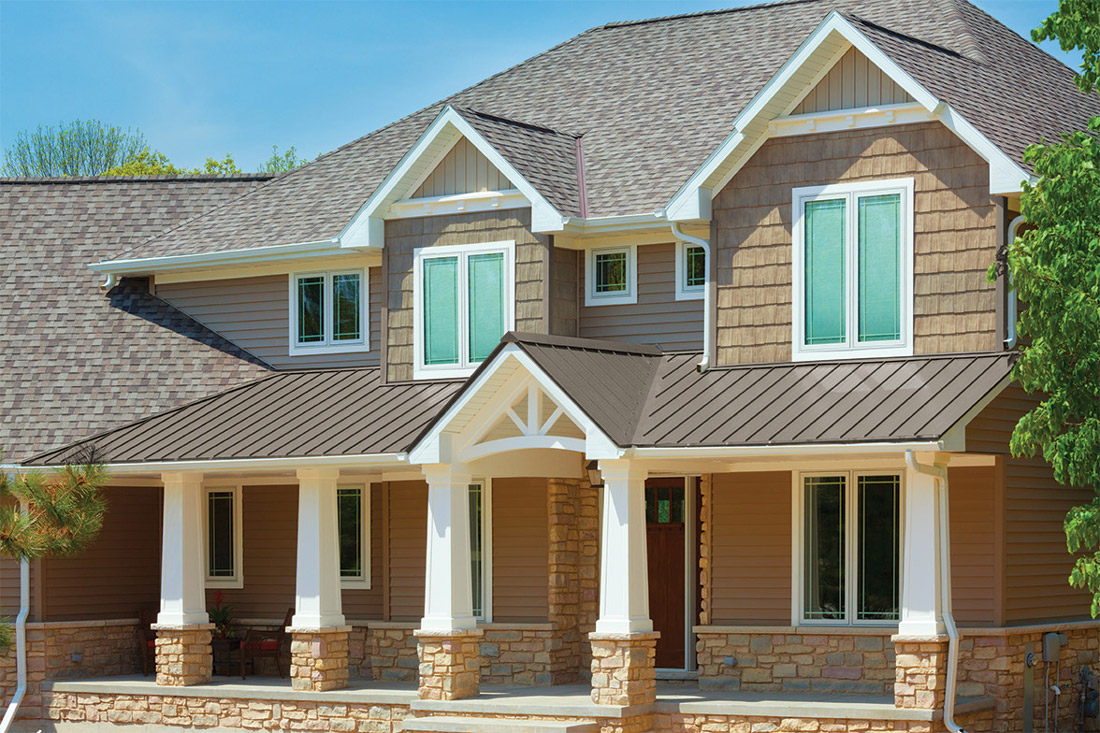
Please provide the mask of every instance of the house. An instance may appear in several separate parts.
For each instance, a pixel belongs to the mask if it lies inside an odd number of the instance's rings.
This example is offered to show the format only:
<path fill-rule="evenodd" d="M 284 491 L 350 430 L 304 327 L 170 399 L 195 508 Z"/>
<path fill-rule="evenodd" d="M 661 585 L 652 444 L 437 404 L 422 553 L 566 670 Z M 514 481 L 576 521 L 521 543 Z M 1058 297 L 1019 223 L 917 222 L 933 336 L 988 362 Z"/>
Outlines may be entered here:
<path fill-rule="evenodd" d="M 798 0 L 602 26 L 278 177 L 7 181 L 0 185 L 5 277 L 17 294 L 5 307 L 4 436 L 11 472 L 58 466 L 91 451 L 110 467 L 110 512 L 99 541 L 83 556 L 4 566 L 3 608 L 29 613 L 24 644 L 3 659 L 0 676 L 27 729 L 189 728 L 392 731 L 996 731 L 1075 728 L 1100 644 L 1088 594 L 1070 588 L 1061 519 L 1090 492 L 1058 486 L 1041 460 L 1012 457 L 1007 442 L 1016 420 L 1036 401 L 1011 382 L 1016 305 L 1010 284 L 985 273 L 1022 224 L 1018 211 L 1026 145 L 1084 125 L 1100 104 L 1075 90 L 1072 72 L 964 0 Z M 275 639 L 290 608 L 287 681 L 270 667 L 236 682 L 233 664 L 215 664 L 209 609 L 227 604 L 240 624 Z M 156 606 L 155 677 L 141 675 L 140 611 Z"/>

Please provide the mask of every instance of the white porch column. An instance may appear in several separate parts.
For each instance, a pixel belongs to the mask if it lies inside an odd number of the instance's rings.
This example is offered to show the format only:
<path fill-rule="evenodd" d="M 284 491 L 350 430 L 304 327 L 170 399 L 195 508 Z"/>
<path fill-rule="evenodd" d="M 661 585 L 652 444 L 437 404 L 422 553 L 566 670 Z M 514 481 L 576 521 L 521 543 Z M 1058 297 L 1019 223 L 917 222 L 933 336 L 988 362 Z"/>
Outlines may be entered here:
<path fill-rule="evenodd" d="M 161 475 L 164 487 L 163 512 L 161 585 L 160 610 L 157 619 L 157 625 L 184 626 L 209 623 L 209 618 L 206 609 L 204 555 L 202 474 L 167 472 Z"/>
<path fill-rule="evenodd" d="M 421 624 L 421 631 L 441 633 L 475 629 L 477 625 L 472 609 L 469 502 L 468 494 L 471 477 L 458 466 L 439 464 L 422 467 L 428 486 L 428 526 L 425 598 L 425 612 Z"/>
<path fill-rule="evenodd" d="M 319 469 L 298 469 L 297 474 L 299 482 L 296 587 L 296 604 L 291 626 L 297 628 L 344 627 L 345 620 L 342 610 L 339 565 L 337 510 L 337 491 L 338 469 L 323 468 Z"/>
<path fill-rule="evenodd" d="M 941 543 L 939 533 L 940 524 L 937 479 L 908 465 L 906 472 L 905 495 L 905 525 L 902 561 L 903 575 L 900 622 L 898 632 L 902 636 L 933 636 L 945 632 L 940 584 Z"/>
<path fill-rule="evenodd" d="M 627 460 L 600 460 L 599 465 L 604 484 L 604 499 L 601 541 L 600 613 L 596 625 L 596 634 L 622 634 L 654 631 L 649 611 L 645 507 L 645 481 L 647 473 L 644 467 Z"/>

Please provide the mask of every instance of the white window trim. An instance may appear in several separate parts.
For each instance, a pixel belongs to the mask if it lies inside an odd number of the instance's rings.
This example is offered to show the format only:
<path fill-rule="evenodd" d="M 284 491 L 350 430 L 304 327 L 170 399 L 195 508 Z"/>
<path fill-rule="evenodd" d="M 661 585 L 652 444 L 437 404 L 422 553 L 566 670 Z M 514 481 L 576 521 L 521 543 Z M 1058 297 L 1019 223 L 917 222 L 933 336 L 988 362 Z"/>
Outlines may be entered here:
<path fill-rule="evenodd" d="M 702 249 L 699 245 L 678 241 L 676 245 L 675 262 L 675 300 L 679 301 L 686 300 L 703 300 L 705 293 L 706 283 L 694 286 L 686 285 L 687 265 L 687 250 L 692 247 Z M 709 261 L 704 266 L 709 269 Z"/>
<path fill-rule="evenodd" d="M 792 198 L 792 361 L 865 358 L 888 356 L 909 356 L 913 354 L 914 232 L 914 178 L 903 178 L 794 188 Z M 809 201 L 836 198 L 848 198 L 846 230 L 851 238 L 857 236 L 855 196 L 900 193 L 901 199 L 900 312 L 901 337 L 900 341 L 858 345 L 858 287 L 847 287 L 847 344 L 804 346 L 805 326 L 804 280 L 805 276 L 804 221 L 804 204 Z M 858 281 L 858 258 L 851 256 L 851 251 L 846 248 L 847 281 L 854 286 Z"/>
<path fill-rule="evenodd" d="M 339 483 L 336 489 L 359 489 L 361 493 L 361 514 L 360 518 L 361 534 L 361 565 L 363 569 L 362 577 L 340 577 L 341 588 L 352 589 L 371 589 L 371 483 Z"/>
<path fill-rule="evenodd" d="M 482 492 L 482 537 L 483 541 L 482 552 L 483 557 L 482 566 L 483 612 L 477 619 L 478 623 L 484 624 L 492 623 L 493 615 L 492 601 L 493 597 L 492 579 L 493 575 L 492 512 L 492 478 L 473 479 L 470 484 L 480 485 Z"/>
<path fill-rule="evenodd" d="M 824 470 L 792 471 L 792 603 L 791 612 L 792 626 L 864 627 L 897 628 L 902 611 L 902 599 L 905 541 L 906 472 L 896 467 L 884 467 L 879 469 L 867 468 L 852 470 Z M 899 555 L 898 582 L 899 621 L 860 620 L 856 619 L 858 557 L 855 524 L 857 511 L 855 497 L 858 477 L 868 475 L 894 475 L 899 477 L 899 507 L 898 530 Z M 805 614 L 805 599 L 804 576 L 805 571 L 804 544 L 805 500 L 804 479 L 812 476 L 845 476 L 845 568 L 846 588 L 845 593 L 846 619 L 808 619 Z"/>
<path fill-rule="evenodd" d="M 604 247 L 585 250 L 585 306 L 624 305 L 637 304 L 637 245 L 627 245 L 626 246 Z M 625 252 L 627 256 L 627 291 L 622 293 L 596 293 L 595 263 L 597 254 L 615 252 Z"/>
<path fill-rule="evenodd" d="M 450 245 L 427 247 L 414 249 L 413 288 L 414 379 L 466 378 L 483 362 L 469 362 L 467 299 L 468 268 L 464 261 L 471 255 L 503 252 L 504 256 L 505 290 L 505 332 L 515 330 L 515 240 L 507 240 L 463 245 Z M 455 365 L 428 365 L 424 364 L 423 295 L 423 266 L 424 260 L 456 256 L 460 259 L 458 290 L 459 294 L 458 313 L 459 363 Z"/>
<path fill-rule="evenodd" d="M 289 312 L 288 334 L 289 354 L 293 356 L 349 353 L 370 351 L 369 290 L 369 267 L 321 271 L 293 272 L 289 274 L 288 294 Z M 333 324 L 333 276 L 342 274 L 359 274 L 361 283 L 360 314 L 361 338 L 353 341 L 336 341 L 332 340 Z M 297 280 L 306 277 L 324 277 L 324 292 L 325 296 L 323 320 L 325 340 L 312 344 L 302 344 L 297 341 L 298 311 L 298 295 Z"/>
<path fill-rule="evenodd" d="M 244 587 L 243 572 L 243 487 L 237 483 L 230 485 L 212 485 L 203 487 L 203 568 L 206 588 L 223 589 L 238 589 Z M 209 494 L 216 492 L 228 492 L 233 493 L 234 529 L 234 546 L 233 550 L 234 566 L 234 575 L 230 577 L 211 577 L 210 572 L 209 547 Z"/>

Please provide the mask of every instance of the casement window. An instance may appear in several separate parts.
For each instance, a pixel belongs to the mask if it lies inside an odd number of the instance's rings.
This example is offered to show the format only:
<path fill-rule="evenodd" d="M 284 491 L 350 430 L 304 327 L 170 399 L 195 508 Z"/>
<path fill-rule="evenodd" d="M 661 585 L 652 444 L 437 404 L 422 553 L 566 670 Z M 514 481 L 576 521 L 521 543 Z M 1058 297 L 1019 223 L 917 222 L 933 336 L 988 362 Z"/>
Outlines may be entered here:
<path fill-rule="evenodd" d="M 416 249 L 414 255 L 414 337 L 416 356 L 414 377 L 465 377 L 491 353 L 505 333 L 514 328 L 514 243 L 509 241 L 472 245 L 444 246 Z"/>
<path fill-rule="evenodd" d="M 492 620 L 491 603 L 492 594 L 491 587 L 492 570 L 491 563 L 492 554 L 491 539 L 491 485 L 487 480 L 469 484 L 468 498 L 469 502 L 471 579 L 472 606 L 474 615 L 479 621 L 488 622 Z"/>
<path fill-rule="evenodd" d="M 793 359 L 800 360 L 912 354 L 913 178 L 794 189 L 793 202 Z"/>
<path fill-rule="evenodd" d="M 635 304 L 637 300 L 637 275 L 636 270 L 637 248 L 632 246 L 593 249 L 585 251 L 585 267 L 586 295 L 585 302 L 587 306 Z"/>
<path fill-rule="evenodd" d="M 347 351 L 366 351 L 370 348 L 368 331 L 369 325 L 367 304 L 369 299 L 367 271 L 363 269 L 342 271 L 292 274 L 290 278 L 290 351 L 291 355 L 340 353 Z"/>
<path fill-rule="evenodd" d="M 337 486 L 337 517 L 339 537 L 339 568 L 342 587 L 363 588 L 367 589 L 371 588 L 370 569 L 370 486 Z"/>
<path fill-rule="evenodd" d="M 241 486 L 226 487 L 213 487 L 205 489 L 204 520 L 204 553 L 206 568 L 206 586 L 213 588 L 243 588 L 242 555 L 242 529 Z"/>
<path fill-rule="evenodd" d="M 797 605 L 794 622 L 809 624 L 894 625 L 899 618 L 902 529 L 902 482 L 899 474 L 887 472 L 802 473 L 796 480 L 796 505 L 800 510 L 796 519 L 796 567 L 801 569 L 795 576 Z"/>
<path fill-rule="evenodd" d="M 679 300 L 703 299 L 705 290 L 707 272 L 705 251 L 703 247 L 679 241 L 676 246 L 675 276 L 676 280 L 675 298 Z"/>

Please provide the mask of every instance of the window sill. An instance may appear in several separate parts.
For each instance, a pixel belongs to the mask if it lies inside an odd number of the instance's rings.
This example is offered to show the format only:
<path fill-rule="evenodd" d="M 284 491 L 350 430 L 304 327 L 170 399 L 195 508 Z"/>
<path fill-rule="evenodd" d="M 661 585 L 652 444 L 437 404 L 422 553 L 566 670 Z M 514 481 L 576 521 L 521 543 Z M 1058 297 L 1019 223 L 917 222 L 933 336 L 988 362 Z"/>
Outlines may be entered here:
<path fill-rule="evenodd" d="M 431 367 L 415 366 L 413 373 L 413 380 L 433 380 L 467 378 L 482 364 L 480 363 L 474 365 L 463 367 L 452 366 L 442 367 Z"/>
<path fill-rule="evenodd" d="M 369 579 L 341 579 L 340 584 L 342 590 L 371 590 L 371 584 Z"/>
<path fill-rule="evenodd" d="M 797 362 L 867 359 L 898 357 L 907 357 L 913 355 L 913 348 L 911 344 L 903 344 L 884 347 L 866 348 L 812 349 L 808 350 L 803 347 L 793 346 L 792 351 L 792 361 Z"/>
<path fill-rule="evenodd" d="M 680 301 L 703 300 L 705 293 L 704 288 L 697 288 L 699 289 L 685 290 L 676 289 L 675 298 L 676 301 Z"/>
<path fill-rule="evenodd" d="M 371 351 L 369 344 L 356 343 L 347 345 L 333 345 L 301 346 L 291 345 L 288 352 L 290 356 L 328 355 L 350 353 L 366 353 Z"/>
<path fill-rule="evenodd" d="M 586 293 L 585 300 L 585 307 L 591 307 L 621 305 L 633 305 L 637 303 L 637 294 L 607 296 L 595 295 L 591 293 Z"/>
<path fill-rule="evenodd" d="M 208 579 L 205 580 L 205 589 L 240 589 L 244 587 L 243 579 Z"/>

